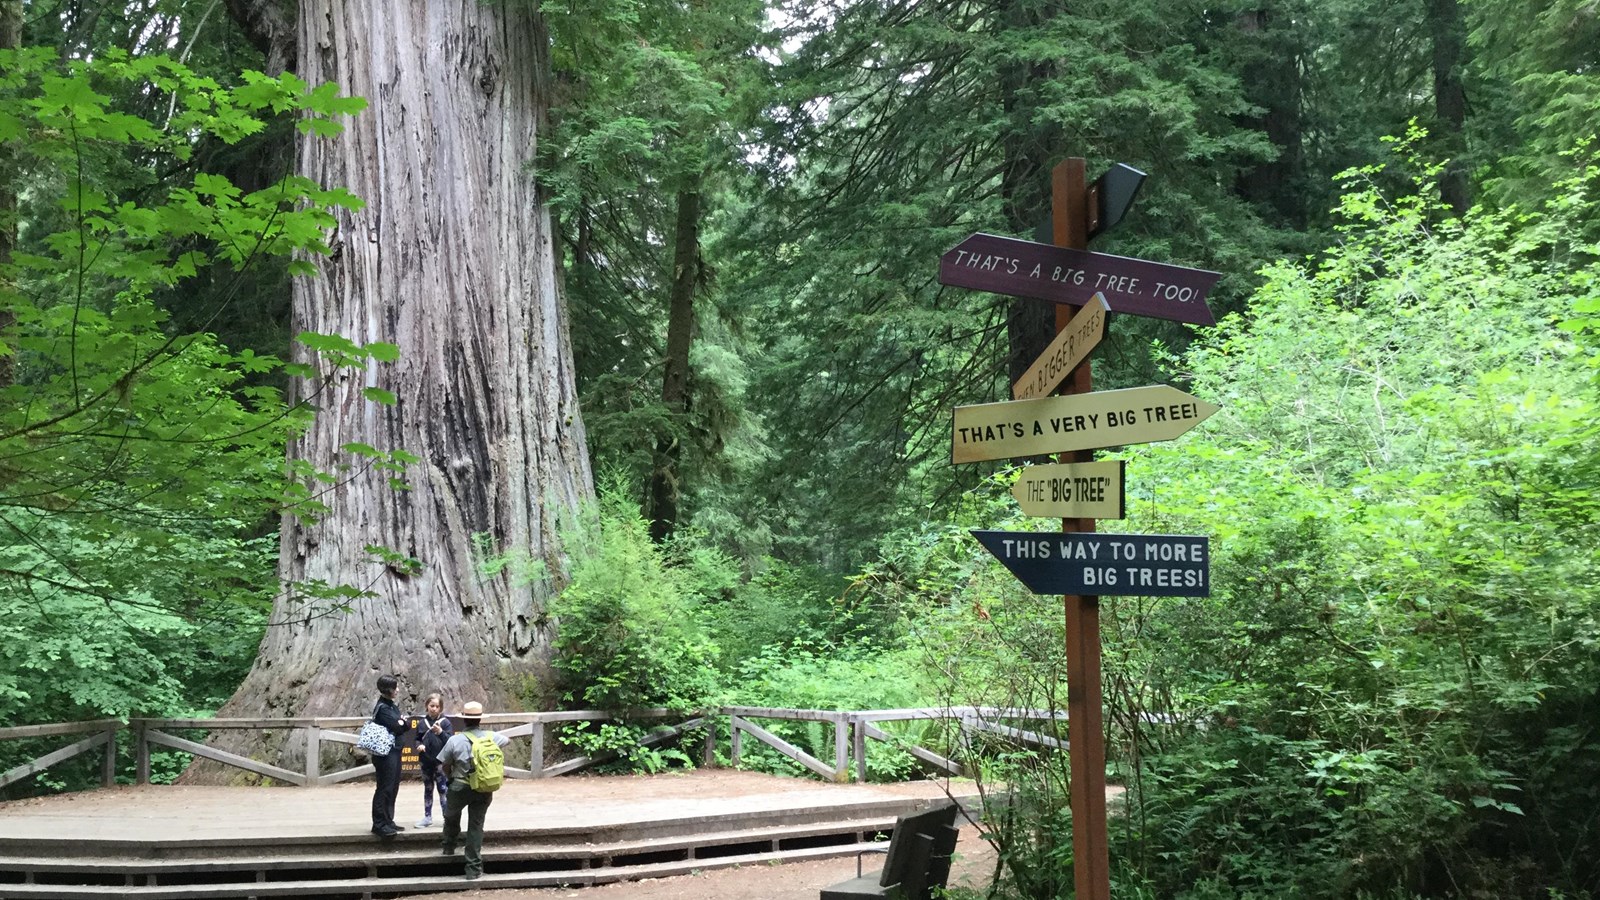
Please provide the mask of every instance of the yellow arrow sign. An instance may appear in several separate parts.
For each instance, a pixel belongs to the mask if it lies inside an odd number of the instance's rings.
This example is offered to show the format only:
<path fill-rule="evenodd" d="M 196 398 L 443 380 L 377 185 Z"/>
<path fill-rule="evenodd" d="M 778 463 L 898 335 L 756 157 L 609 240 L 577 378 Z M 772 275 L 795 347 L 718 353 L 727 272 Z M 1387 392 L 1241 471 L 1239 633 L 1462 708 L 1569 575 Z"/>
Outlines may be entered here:
<path fill-rule="evenodd" d="M 1103 293 L 1096 292 L 1091 300 L 1083 306 L 1012 388 L 1013 400 L 1031 399 L 1049 395 L 1102 340 L 1106 332 L 1109 306 Z"/>
<path fill-rule="evenodd" d="M 1156 386 L 959 407 L 955 408 L 952 441 L 952 463 L 963 463 L 1041 455 L 1168 440 L 1181 436 L 1220 408 L 1169 386 Z"/>
<path fill-rule="evenodd" d="M 1025 467 L 1012 487 L 1012 493 L 1025 515 L 1042 517 L 1090 519 L 1120 519 L 1124 517 L 1124 460 L 1065 464 L 1048 464 Z"/>

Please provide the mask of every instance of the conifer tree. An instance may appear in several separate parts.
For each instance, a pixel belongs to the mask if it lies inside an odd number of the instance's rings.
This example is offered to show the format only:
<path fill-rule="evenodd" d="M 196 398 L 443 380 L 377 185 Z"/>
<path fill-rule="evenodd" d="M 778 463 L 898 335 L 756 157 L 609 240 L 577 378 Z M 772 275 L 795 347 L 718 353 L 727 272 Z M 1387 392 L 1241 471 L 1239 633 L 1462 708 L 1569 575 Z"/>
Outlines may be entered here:
<path fill-rule="evenodd" d="M 545 132 L 552 94 L 545 20 L 530 4 L 331 2 L 298 3 L 292 68 L 304 79 L 370 97 L 371 108 L 331 141 L 301 140 L 297 166 L 303 176 L 344 186 L 364 200 L 365 207 L 342 214 L 328 238 L 332 253 L 294 291 L 294 329 L 397 347 L 397 360 L 379 377 L 342 379 L 317 401 L 322 415 L 290 448 L 290 465 L 348 469 L 337 485 L 304 484 L 327 514 L 315 521 L 284 517 L 279 575 L 288 586 L 349 585 L 357 590 L 344 616 L 299 616 L 313 598 L 302 589 L 280 601 L 275 617 L 291 624 L 269 630 L 250 673 L 223 715 L 318 715 L 364 713 L 375 675 L 392 671 L 401 678 L 403 706 L 437 689 L 448 698 L 478 697 L 500 709 L 539 699 L 552 626 L 545 605 L 560 582 L 557 523 L 593 491 L 583 423 L 578 409 L 566 314 L 557 285 L 550 213 L 528 167 Z M 275 3 L 231 4 L 264 45 L 286 36 Z M 413 464 L 398 472 L 372 461 L 397 451 Z"/>

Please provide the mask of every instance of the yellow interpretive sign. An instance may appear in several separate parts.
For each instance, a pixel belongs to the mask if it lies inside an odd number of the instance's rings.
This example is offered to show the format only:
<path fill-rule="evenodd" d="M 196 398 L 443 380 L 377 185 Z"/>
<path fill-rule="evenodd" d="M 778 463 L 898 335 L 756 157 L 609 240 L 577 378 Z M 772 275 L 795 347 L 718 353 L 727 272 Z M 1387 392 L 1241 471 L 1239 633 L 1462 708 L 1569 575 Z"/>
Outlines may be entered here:
<path fill-rule="evenodd" d="M 1124 476 L 1125 462 L 1121 460 L 1037 465 L 1024 468 L 1012 488 L 1012 493 L 1024 513 L 1028 516 L 1087 519 L 1122 519 L 1125 507 Z"/>
<path fill-rule="evenodd" d="M 1221 408 L 1165 384 L 1138 388 L 957 407 L 954 411 L 952 463 L 968 463 L 1155 442 L 1178 438 Z"/>

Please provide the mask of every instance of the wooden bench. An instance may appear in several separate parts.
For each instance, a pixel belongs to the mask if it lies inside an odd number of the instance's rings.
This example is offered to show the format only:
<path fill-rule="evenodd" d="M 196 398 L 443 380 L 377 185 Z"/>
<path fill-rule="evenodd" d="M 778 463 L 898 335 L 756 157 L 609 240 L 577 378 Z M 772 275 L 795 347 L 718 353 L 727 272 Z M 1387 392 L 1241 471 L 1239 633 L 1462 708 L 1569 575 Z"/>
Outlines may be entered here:
<path fill-rule="evenodd" d="M 916 814 L 898 817 L 886 850 L 875 851 L 888 853 L 881 873 L 861 875 L 861 855 L 858 854 L 858 877 L 821 890 L 820 900 L 859 900 L 863 898 L 893 898 L 897 900 L 929 900 L 933 889 L 945 886 L 959 833 L 954 824 L 959 808 L 957 803 L 947 803 Z"/>

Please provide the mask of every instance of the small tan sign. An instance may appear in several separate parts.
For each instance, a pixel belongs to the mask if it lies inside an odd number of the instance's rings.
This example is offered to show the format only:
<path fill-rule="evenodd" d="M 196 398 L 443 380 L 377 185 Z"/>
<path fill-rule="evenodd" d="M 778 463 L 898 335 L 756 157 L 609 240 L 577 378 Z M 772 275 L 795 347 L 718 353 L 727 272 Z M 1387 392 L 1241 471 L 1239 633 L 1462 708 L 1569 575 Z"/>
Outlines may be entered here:
<path fill-rule="evenodd" d="M 1042 517 L 1096 519 L 1122 519 L 1125 513 L 1124 460 L 1065 464 L 1048 464 L 1025 467 L 1012 487 L 1012 493 L 1025 515 Z"/>
<path fill-rule="evenodd" d="M 1170 440 L 1182 435 L 1221 408 L 1170 386 L 1154 386 L 959 407 L 955 408 L 952 441 L 952 463 L 964 463 L 1042 455 Z"/>
<path fill-rule="evenodd" d="M 1097 292 L 1073 317 L 1047 348 L 1016 383 L 1012 390 L 1014 400 L 1024 400 L 1047 396 L 1076 368 L 1103 339 L 1107 329 L 1109 306 L 1103 293 Z"/>

